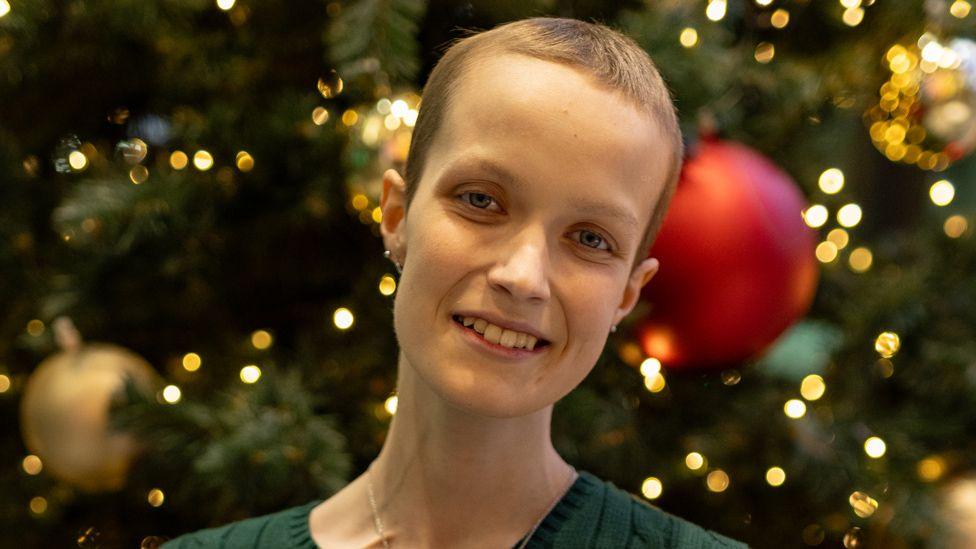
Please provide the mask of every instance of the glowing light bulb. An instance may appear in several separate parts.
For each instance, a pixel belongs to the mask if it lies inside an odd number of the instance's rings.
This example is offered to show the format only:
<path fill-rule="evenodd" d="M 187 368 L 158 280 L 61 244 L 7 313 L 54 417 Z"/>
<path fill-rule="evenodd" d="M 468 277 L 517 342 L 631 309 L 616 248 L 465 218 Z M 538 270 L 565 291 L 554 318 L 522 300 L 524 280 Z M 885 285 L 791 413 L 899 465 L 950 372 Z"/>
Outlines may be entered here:
<path fill-rule="evenodd" d="M 641 489 L 643 495 L 648 499 L 657 499 L 663 493 L 663 484 L 657 477 L 648 477 L 643 481 Z"/>

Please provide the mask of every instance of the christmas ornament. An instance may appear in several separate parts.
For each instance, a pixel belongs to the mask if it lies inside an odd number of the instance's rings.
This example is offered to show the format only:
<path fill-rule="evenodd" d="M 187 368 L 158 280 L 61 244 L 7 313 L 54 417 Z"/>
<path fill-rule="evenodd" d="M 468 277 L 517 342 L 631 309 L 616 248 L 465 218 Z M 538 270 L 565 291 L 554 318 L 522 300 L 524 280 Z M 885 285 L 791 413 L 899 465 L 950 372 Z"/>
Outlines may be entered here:
<path fill-rule="evenodd" d="M 377 208 L 382 189 L 382 174 L 390 168 L 403 169 L 406 162 L 413 130 L 418 114 L 420 96 L 413 92 L 407 92 L 379 99 L 375 104 L 366 105 L 342 115 L 343 124 L 350 127 L 351 140 L 346 152 L 347 161 L 356 173 L 348 181 L 348 192 L 351 197 L 362 196 L 358 200 L 354 198 L 352 204 L 359 212 L 360 221 L 366 224 L 379 224 L 380 218 L 373 215 L 373 209 Z"/>
<path fill-rule="evenodd" d="M 976 42 L 958 37 L 943 46 L 932 33 L 925 33 L 914 44 L 894 44 L 885 54 L 885 63 L 891 73 L 890 78 L 880 88 L 879 102 L 865 113 L 865 121 L 868 126 L 873 143 L 890 160 L 914 165 L 927 170 L 942 171 L 954 162 L 971 153 L 976 146 Z"/>
<path fill-rule="evenodd" d="M 799 322 L 788 329 L 769 347 L 757 364 L 764 373 L 772 377 L 792 382 L 799 382 L 809 374 L 823 374 L 834 352 L 843 344 L 844 334 L 838 326 L 822 321 L 808 320 Z"/>
<path fill-rule="evenodd" d="M 57 319 L 55 329 L 62 351 L 45 359 L 32 373 L 27 381 L 21 403 L 21 429 L 26 447 L 41 459 L 45 469 L 58 479 L 90 492 L 119 490 L 122 486 L 130 463 L 138 451 L 137 441 L 130 434 L 109 430 L 109 411 L 112 401 L 123 386 L 125 376 L 130 376 L 142 390 L 149 392 L 158 385 L 158 377 L 153 368 L 141 357 L 119 346 L 101 343 L 82 344 L 80 338 L 67 319 Z"/>
<path fill-rule="evenodd" d="M 819 275 L 815 255 L 816 233 L 804 223 L 801 213 L 807 203 L 791 178 L 762 155 L 740 144 L 704 138 L 695 154 L 685 162 L 680 181 L 661 231 L 649 255 L 660 260 L 659 273 L 641 292 L 651 306 L 651 314 L 637 326 L 638 340 L 644 352 L 670 368 L 729 367 L 758 354 L 806 312 L 812 300 Z"/>

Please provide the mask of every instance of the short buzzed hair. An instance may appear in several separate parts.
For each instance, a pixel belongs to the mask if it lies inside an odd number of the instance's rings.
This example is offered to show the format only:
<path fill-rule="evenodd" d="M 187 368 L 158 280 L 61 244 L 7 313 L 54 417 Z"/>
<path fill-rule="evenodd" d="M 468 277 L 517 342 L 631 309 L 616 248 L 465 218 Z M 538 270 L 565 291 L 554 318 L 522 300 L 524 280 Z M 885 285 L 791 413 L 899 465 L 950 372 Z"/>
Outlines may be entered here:
<path fill-rule="evenodd" d="M 424 171 L 426 158 L 438 129 L 446 118 L 446 112 L 460 88 L 460 81 L 478 57 L 510 53 L 523 55 L 576 68 L 590 75 L 607 88 L 620 92 L 639 110 L 650 116 L 670 143 L 670 155 L 665 185 L 641 239 L 632 268 L 636 267 L 646 256 L 663 222 L 680 174 L 684 151 L 676 110 L 670 93 L 649 55 L 632 39 L 603 25 L 565 18 L 544 18 L 540 17 L 511 22 L 486 31 L 456 40 L 448 49 L 433 69 L 424 88 L 405 169 L 406 191 L 406 209 L 410 206 Z"/>

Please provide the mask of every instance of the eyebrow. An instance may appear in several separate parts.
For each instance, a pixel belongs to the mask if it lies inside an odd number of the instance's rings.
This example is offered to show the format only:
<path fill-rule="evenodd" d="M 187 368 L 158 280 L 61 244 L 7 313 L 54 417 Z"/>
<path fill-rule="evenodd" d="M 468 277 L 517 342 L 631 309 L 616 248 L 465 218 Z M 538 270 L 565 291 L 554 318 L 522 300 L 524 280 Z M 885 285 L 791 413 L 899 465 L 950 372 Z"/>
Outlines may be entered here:
<path fill-rule="evenodd" d="M 640 224 L 631 212 L 617 205 L 580 198 L 573 201 L 577 211 L 589 215 L 602 215 L 620 220 L 625 225 L 636 232 Z M 521 179 L 501 165 L 483 158 L 479 158 L 472 161 L 459 163 L 453 167 L 450 171 L 471 169 L 488 173 L 502 183 L 520 190 L 525 190 L 525 184 Z"/>

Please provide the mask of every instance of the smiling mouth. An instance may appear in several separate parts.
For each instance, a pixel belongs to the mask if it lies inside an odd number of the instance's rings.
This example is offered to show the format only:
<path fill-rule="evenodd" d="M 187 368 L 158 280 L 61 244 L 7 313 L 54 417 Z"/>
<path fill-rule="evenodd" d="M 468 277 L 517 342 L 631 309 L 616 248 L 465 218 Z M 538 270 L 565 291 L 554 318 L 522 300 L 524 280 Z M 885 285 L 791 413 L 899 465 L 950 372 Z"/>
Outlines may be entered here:
<path fill-rule="evenodd" d="M 473 329 L 473 326 L 465 326 L 462 318 L 458 315 L 452 315 L 452 320 L 462 328 L 475 334 L 487 343 L 507 349 L 529 352 L 530 353 L 539 351 L 540 349 L 544 349 L 551 345 L 549 341 L 539 338 L 533 350 L 529 350 L 521 347 L 506 347 L 498 343 L 493 343 L 483 337 L 485 335 Z"/>

